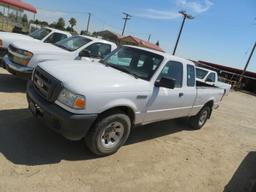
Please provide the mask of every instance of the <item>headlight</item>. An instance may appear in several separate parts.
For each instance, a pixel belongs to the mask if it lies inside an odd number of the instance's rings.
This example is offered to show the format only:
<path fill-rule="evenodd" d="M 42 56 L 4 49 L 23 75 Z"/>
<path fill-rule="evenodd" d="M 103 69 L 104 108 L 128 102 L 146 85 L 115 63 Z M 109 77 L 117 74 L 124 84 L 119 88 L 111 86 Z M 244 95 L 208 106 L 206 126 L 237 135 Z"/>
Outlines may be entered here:
<path fill-rule="evenodd" d="M 73 93 L 70 91 L 66 89 L 63 89 L 59 95 L 58 100 L 60 102 L 63 104 L 64 104 L 74 109 L 84 109 L 86 105 L 86 101 L 84 96 Z"/>
<path fill-rule="evenodd" d="M 23 53 L 26 57 L 31 58 L 33 55 L 34 54 L 28 51 L 23 51 Z"/>

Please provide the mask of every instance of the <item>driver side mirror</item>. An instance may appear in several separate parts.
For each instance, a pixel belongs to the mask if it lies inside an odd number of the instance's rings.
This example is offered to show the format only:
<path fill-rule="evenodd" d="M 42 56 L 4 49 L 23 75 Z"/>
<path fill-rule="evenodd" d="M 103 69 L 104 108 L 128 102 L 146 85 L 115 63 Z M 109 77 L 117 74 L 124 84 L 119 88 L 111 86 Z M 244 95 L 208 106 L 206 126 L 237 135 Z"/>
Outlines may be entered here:
<path fill-rule="evenodd" d="M 91 57 L 91 51 L 90 51 L 86 49 L 82 50 L 79 54 L 79 57 Z"/>
<path fill-rule="evenodd" d="M 170 89 L 174 89 L 175 88 L 176 80 L 171 78 L 162 77 L 162 78 L 156 81 L 155 84 L 156 87 L 162 87 Z"/>

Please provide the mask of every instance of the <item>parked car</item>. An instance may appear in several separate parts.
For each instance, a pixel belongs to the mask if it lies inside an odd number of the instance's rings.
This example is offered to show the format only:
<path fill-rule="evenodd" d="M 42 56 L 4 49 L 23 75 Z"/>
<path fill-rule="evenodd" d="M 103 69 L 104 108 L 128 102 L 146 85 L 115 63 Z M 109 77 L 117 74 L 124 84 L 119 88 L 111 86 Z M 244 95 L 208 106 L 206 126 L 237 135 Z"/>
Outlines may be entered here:
<path fill-rule="evenodd" d="M 56 43 L 48 44 L 40 42 L 35 44 L 36 43 L 28 42 L 25 44 L 21 42 L 14 43 L 9 46 L 8 52 L 8 56 L 5 56 L 3 60 L 5 64 L 7 70 L 11 73 L 18 76 L 27 78 L 31 76 L 33 69 L 41 62 L 49 60 L 54 60 L 63 59 L 67 60 L 86 59 L 89 61 L 97 61 L 103 58 L 112 51 L 117 48 L 116 44 L 105 40 L 100 39 L 87 36 L 72 36 Z"/>
<path fill-rule="evenodd" d="M 29 35 L 20 34 L 16 33 L 4 32 L 0 32 L 0 60 L 2 60 L 4 56 L 8 53 L 8 49 L 9 45 L 15 42 L 19 42 L 18 41 L 24 44 L 31 42 L 37 42 L 54 43 L 71 36 L 72 35 L 68 32 L 63 31 L 47 27 L 44 27 L 33 32 Z"/>
<path fill-rule="evenodd" d="M 220 81 L 218 75 L 218 73 L 212 70 L 206 69 L 207 68 L 196 67 L 196 78 L 198 82 L 203 82 L 211 86 L 215 86 L 221 88 L 223 88 L 225 90 L 225 94 L 228 95 L 230 91 L 232 86 L 231 85 Z"/>
<path fill-rule="evenodd" d="M 132 128 L 139 125 L 166 120 L 184 117 L 189 118 L 190 125 L 195 129 L 200 129 L 211 115 L 213 109 L 218 107 L 224 95 L 224 90 L 219 88 L 211 87 L 200 87 L 196 86 L 196 72 L 194 63 L 188 60 L 169 55 L 164 53 L 144 48 L 132 46 L 121 46 L 109 55 L 103 60 L 93 63 L 86 61 L 69 61 L 63 60 L 40 63 L 33 72 L 32 80 L 28 81 L 27 92 L 27 96 L 29 107 L 34 116 L 42 120 L 54 130 L 61 134 L 66 138 L 72 140 L 79 140 L 84 138 L 85 142 L 90 150 L 94 153 L 101 156 L 109 155 L 114 153 L 126 142 Z"/>

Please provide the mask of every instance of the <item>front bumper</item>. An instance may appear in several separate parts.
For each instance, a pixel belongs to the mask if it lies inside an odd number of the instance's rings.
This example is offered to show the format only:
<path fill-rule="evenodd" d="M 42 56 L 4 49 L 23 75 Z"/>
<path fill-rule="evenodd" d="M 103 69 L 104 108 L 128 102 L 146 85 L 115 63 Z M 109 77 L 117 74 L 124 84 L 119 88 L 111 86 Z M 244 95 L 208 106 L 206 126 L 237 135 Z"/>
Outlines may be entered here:
<path fill-rule="evenodd" d="M 79 140 L 85 137 L 88 131 L 96 120 L 97 116 L 96 114 L 84 115 L 80 115 L 71 113 L 63 109 L 54 103 L 50 103 L 40 96 L 35 89 L 33 85 L 32 81 L 29 81 L 27 85 L 27 99 L 29 104 L 29 108 L 36 117 L 40 119 L 51 128 L 55 131 L 59 133 L 69 140 Z"/>
<path fill-rule="evenodd" d="M 31 78 L 32 72 L 33 72 L 33 68 L 31 67 L 24 66 L 22 65 L 16 64 L 10 61 L 7 55 L 5 57 L 4 55 L 3 61 L 3 65 L 6 70 L 12 74 L 19 77 L 28 79 Z"/>

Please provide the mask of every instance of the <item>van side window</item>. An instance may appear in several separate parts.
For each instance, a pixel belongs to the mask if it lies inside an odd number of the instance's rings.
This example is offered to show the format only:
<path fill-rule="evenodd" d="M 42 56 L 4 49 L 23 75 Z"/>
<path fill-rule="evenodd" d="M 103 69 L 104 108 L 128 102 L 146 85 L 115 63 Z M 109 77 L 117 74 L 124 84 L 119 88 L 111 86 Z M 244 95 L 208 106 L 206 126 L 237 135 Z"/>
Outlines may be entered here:
<path fill-rule="evenodd" d="M 67 38 L 67 35 L 59 33 L 54 33 L 50 35 L 45 41 L 47 43 L 55 43 L 62 40 Z"/>
<path fill-rule="evenodd" d="M 162 78 L 163 77 L 171 78 L 176 80 L 175 87 L 175 88 L 179 88 L 182 87 L 183 73 L 183 64 L 179 62 L 173 61 L 169 61 L 165 66 L 160 74 L 159 78 L 158 79 Z"/>
<path fill-rule="evenodd" d="M 111 46 L 110 44 L 100 43 L 94 43 L 92 44 L 85 49 L 89 51 L 90 51 L 92 59 L 93 58 L 103 58 L 111 52 Z"/>
<path fill-rule="evenodd" d="M 187 65 L 187 86 L 190 87 L 194 87 L 195 85 L 195 67 L 192 65 Z"/>
<path fill-rule="evenodd" d="M 210 73 L 207 78 L 206 81 L 207 82 L 215 82 L 216 77 L 215 73 Z"/>

